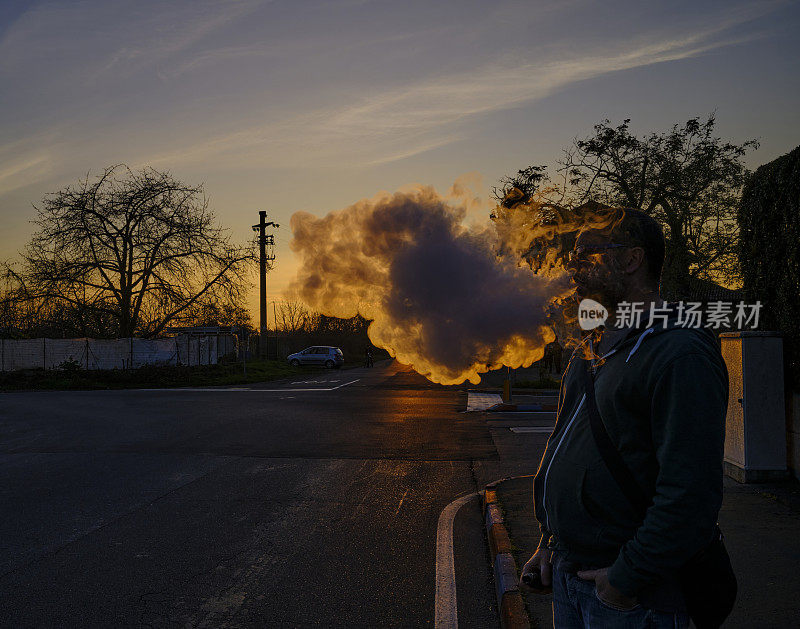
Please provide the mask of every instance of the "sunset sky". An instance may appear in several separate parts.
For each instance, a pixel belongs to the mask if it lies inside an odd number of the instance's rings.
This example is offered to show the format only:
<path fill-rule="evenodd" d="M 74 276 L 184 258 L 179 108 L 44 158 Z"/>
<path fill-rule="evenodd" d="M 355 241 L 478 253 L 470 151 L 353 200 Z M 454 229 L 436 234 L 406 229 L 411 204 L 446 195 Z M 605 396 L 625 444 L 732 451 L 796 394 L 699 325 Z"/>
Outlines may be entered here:
<path fill-rule="evenodd" d="M 515 2 L 402 2 L 377 0 L 307 1 L 198 1 L 95 0 L 52 2 L 4 0 L 0 7 L 0 259 L 13 258 L 32 233 L 33 202 L 87 174 L 116 163 L 161 168 L 190 183 L 202 183 L 219 218 L 241 241 L 248 238 L 262 208 L 282 227 L 276 233 L 277 266 L 269 278 L 270 299 L 278 298 L 297 268 L 289 246 L 289 218 L 298 209 L 321 215 L 382 191 L 393 191 L 412 183 L 431 184 L 444 194 L 459 177 L 486 201 L 475 215 L 488 214 L 488 192 L 499 177 L 531 164 L 553 164 L 573 137 L 588 135 L 597 121 L 631 118 L 634 132 L 655 131 L 716 110 L 720 135 L 735 141 L 758 138 L 762 147 L 746 159 L 753 168 L 800 145 L 800 2 L 632 2 L 563 0 Z"/>

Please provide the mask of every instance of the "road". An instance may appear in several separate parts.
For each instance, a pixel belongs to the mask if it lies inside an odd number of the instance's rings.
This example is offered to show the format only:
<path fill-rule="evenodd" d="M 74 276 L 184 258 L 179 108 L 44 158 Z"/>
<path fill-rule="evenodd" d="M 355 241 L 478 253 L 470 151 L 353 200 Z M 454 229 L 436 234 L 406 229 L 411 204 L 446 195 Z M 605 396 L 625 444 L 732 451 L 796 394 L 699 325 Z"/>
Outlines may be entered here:
<path fill-rule="evenodd" d="M 222 389 L 0 393 L 0 621 L 5 626 L 212 626 L 425 627 L 435 624 L 436 528 L 442 511 L 453 500 L 482 489 L 486 482 L 511 473 L 530 473 L 530 448 L 542 448 L 547 434 L 512 434 L 507 422 L 483 413 L 466 413 L 467 391 L 433 385 L 408 369 L 388 361 L 370 369 L 343 370 L 280 383 Z M 462 627 L 497 627 L 493 585 L 477 499 L 458 509 L 453 534 L 458 623 Z"/>

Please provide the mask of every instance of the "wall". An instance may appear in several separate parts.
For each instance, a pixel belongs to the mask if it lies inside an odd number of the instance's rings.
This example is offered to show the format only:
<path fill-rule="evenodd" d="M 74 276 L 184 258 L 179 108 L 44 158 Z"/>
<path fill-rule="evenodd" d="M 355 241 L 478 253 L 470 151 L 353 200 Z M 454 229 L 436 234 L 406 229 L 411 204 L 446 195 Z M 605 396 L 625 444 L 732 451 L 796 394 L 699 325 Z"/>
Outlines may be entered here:
<path fill-rule="evenodd" d="M 236 353 L 236 338 L 231 335 L 209 335 L 203 336 L 179 335 L 171 338 L 157 339 L 126 338 L 114 339 L 92 339 L 88 338 L 68 339 L 0 339 L 0 371 L 9 371 L 25 369 L 60 369 L 73 366 L 89 370 L 122 369 L 136 368 L 146 365 L 195 365 L 216 364 L 221 357 Z"/>

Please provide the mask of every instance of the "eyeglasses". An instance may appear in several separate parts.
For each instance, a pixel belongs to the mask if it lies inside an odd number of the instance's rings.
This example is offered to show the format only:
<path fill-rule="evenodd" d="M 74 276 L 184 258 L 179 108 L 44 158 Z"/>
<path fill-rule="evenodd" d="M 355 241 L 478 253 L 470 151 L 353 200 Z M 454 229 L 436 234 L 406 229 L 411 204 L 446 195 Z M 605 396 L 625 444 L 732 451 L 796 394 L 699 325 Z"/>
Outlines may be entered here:
<path fill-rule="evenodd" d="M 611 244 L 595 245 L 581 245 L 577 246 L 568 253 L 568 261 L 572 263 L 583 262 L 587 261 L 587 256 L 593 254 L 612 249 L 617 248 L 629 247 L 629 245 L 612 243 Z"/>

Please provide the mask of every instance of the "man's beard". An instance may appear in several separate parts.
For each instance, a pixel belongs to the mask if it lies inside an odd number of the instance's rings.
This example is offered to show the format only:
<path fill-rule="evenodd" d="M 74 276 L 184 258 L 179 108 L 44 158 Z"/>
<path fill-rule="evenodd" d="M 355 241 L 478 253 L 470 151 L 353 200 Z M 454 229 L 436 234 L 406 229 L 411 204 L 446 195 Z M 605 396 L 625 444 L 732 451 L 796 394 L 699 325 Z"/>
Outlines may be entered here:
<path fill-rule="evenodd" d="M 578 273 L 572 278 L 576 284 L 576 294 L 579 300 L 587 298 L 595 300 L 610 310 L 616 310 L 617 304 L 626 300 L 627 290 L 624 280 L 624 275 L 613 262 L 608 265 L 591 267 L 586 273 Z"/>

